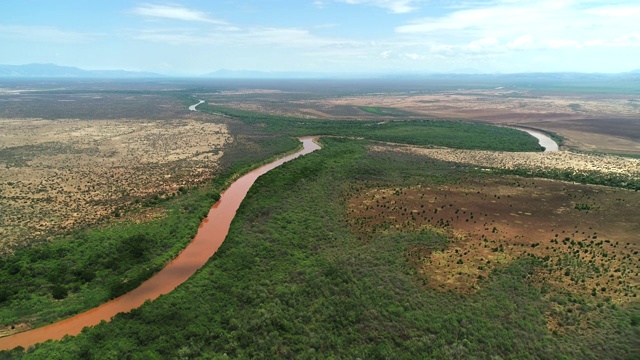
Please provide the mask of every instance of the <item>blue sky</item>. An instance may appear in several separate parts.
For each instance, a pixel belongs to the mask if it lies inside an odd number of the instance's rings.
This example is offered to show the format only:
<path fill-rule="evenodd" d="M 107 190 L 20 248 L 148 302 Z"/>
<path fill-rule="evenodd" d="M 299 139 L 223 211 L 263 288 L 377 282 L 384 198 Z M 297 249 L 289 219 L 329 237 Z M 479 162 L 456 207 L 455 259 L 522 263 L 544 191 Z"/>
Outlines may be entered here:
<path fill-rule="evenodd" d="M 345 73 L 415 72 L 520 72 L 543 71 L 622 72 L 640 68 L 640 0 L 554 0 L 290 0 L 215 0 L 136 1 L 114 0 L 1 0 L 0 5 L 0 64 L 53 63 L 90 69 L 118 69 L 152 71 L 172 75 L 196 75 L 220 69 L 274 71 L 299 71 Z"/>

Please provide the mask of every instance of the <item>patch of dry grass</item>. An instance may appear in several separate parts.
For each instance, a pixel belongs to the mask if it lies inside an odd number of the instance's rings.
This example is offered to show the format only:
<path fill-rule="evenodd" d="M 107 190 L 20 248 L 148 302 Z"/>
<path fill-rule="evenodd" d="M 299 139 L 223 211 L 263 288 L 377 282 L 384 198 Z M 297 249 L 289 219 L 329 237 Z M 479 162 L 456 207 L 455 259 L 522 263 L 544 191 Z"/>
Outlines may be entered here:
<path fill-rule="evenodd" d="M 112 217 L 121 209 L 131 206 L 136 199 L 157 195 L 164 196 L 175 193 L 181 186 L 189 187 L 212 178 L 216 173 L 224 145 L 231 140 L 225 125 L 201 121 L 196 115 L 185 119 L 157 121 L 124 120 L 64 120 L 8 119 L 0 120 L 0 209 L 0 251 L 93 223 L 105 217 Z"/>
<path fill-rule="evenodd" d="M 580 297 L 592 306 L 608 302 L 623 304 L 637 302 L 640 291 L 640 245 L 638 215 L 640 211 L 640 193 L 628 190 L 539 179 L 530 179 L 510 177 L 479 179 L 468 178 L 456 184 L 436 186 L 423 185 L 406 188 L 375 188 L 364 191 L 348 200 L 349 221 L 353 230 L 364 239 L 381 232 L 418 231 L 425 229 L 446 233 L 452 242 L 446 249 L 435 251 L 417 245 L 408 249 L 406 255 L 410 265 L 427 286 L 443 291 L 474 293 L 497 267 L 507 266 L 518 259 L 533 257 L 541 260 L 542 264 L 534 275 L 526 281 L 548 289 L 548 300 L 557 302 L 558 311 L 548 313 L 549 326 L 551 330 L 565 329 L 567 311 L 577 326 L 589 319 L 581 317 L 578 304 L 562 300 L 567 293 Z"/>

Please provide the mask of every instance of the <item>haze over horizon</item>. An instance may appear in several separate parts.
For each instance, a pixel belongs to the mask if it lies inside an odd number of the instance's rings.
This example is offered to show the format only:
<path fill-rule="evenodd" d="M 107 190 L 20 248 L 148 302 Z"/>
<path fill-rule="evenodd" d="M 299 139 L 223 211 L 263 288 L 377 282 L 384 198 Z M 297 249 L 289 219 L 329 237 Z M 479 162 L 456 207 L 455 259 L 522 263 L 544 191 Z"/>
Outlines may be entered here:
<path fill-rule="evenodd" d="M 343 0 L 261 1 L 255 0 L 215 2 L 192 0 L 166 2 L 110 1 L 88 2 L 77 0 L 54 2 L 42 0 L 7 0 L 0 3 L 0 46 L 5 50 L 0 55 L 0 64 L 52 63 L 92 70 L 117 69 L 154 72 L 167 75 L 199 75 L 221 69 L 282 72 L 323 72 L 330 73 L 461 72 L 503 73 L 526 72 L 589 72 L 618 73 L 640 68 L 640 4 L 630 0 L 597 1 L 593 0 L 555 1 L 525 0 L 464 1 L 442 0 Z"/>

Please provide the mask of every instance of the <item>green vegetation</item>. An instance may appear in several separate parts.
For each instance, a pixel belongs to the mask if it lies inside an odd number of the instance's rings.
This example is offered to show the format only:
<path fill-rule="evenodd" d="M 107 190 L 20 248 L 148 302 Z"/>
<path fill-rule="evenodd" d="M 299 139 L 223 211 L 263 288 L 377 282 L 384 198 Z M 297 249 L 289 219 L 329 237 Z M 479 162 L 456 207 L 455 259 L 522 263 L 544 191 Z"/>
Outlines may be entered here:
<path fill-rule="evenodd" d="M 257 113 L 218 106 L 214 106 L 202 104 L 198 109 L 205 112 L 222 114 L 242 120 L 246 124 L 257 125 L 266 132 L 293 136 L 322 135 L 353 137 L 361 137 L 374 140 L 428 146 L 441 146 L 455 148 L 506 151 L 542 151 L 535 138 L 521 131 L 508 128 L 491 126 L 477 123 L 454 121 L 428 120 L 397 121 L 381 123 L 374 121 L 349 121 L 304 119 Z"/>
<path fill-rule="evenodd" d="M 409 114 L 408 112 L 400 110 L 395 108 L 385 107 L 362 106 L 357 108 L 361 110 L 373 114 L 383 116 L 393 116 L 391 117 L 405 116 Z"/>
<path fill-rule="evenodd" d="M 118 223 L 93 229 L 77 231 L 62 239 L 16 251 L 13 255 L 0 258 L 0 280 L 2 287 L 0 294 L 0 318 L 8 324 L 30 318 L 33 325 L 47 323 L 95 306 L 133 289 L 160 269 L 186 246 L 196 233 L 199 224 L 208 212 L 209 208 L 220 196 L 210 187 L 190 191 L 187 195 L 166 202 L 162 207 L 166 210 L 167 216 L 161 219 L 138 224 L 131 222 Z"/>
<path fill-rule="evenodd" d="M 579 203 L 575 205 L 574 208 L 580 211 L 588 211 L 593 209 L 593 206 L 588 204 L 583 203 Z"/>
<path fill-rule="evenodd" d="M 586 184 L 590 184 L 624 188 L 637 191 L 640 190 L 640 178 L 614 173 L 605 174 L 598 171 L 588 171 L 584 170 L 579 172 L 570 170 L 550 169 L 538 169 L 534 170 L 530 169 L 502 169 L 494 168 L 491 173 L 498 174 L 503 174 L 516 175 L 524 177 L 536 177 L 575 182 Z"/>
<path fill-rule="evenodd" d="M 199 188 L 189 189 L 181 187 L 177 194 L 161 197 L 157 195 L 137 200 L 143 207 L 133 211 L 156 211 L 165 215 L 161 219 L 140 223 L 124 221 L 79 230 L 47 243 L 35 244 L 0 258 L 0 318 L 5 325 L 25 321 L 34 326 L 43 325 L 94 307 L 133 289 L 163 267 L 181 251 L 196 234 L 199 224 L 219 197 L 219 193 L 238 175 L 281 154 L 294 150 L 301 145 L 297 140 L 290 137 L 267 134 L 252 133 L 236 122 L 230 122 L 230 128 L 244 133 L 227 149 L 222 159 L 222 171 L 213 182 Z M 126 219 L 127 209 L 118 209 L 113 217 Z"/>
<path fill-rule="evenodd" d="M 356 238 L 346 223 L 345 199 L 366 188 L 380 186 L 408 186 L 420 183 L 448 183 L 462 176 L 476 176 L 475 170 L 456 167 L 451 164 L 405 154 L 366 152 L 367 142 L 343 139 L 323 139 L 324 149 L 288 163 L 259 178 L 240 208 L 227 239 L 213 258 L 189 280 L 173 292 L 128 314 L 118 315 L 112 323 L 104 323 L 85 331 L 77 337 L 39 345 L 27 352 L 25 358 L 41 359 L 62 358 L 261 358 L 284 357 L 311 358 L 491 358 L 632 358 L 640 356 L 639 305 L 617 306 L 606 304 L 598 309 L 598 324 L 585 331 L 554 334 L 547 328 L 545 314 L 553 308 L 553 303 L 545 298 L 546 289 L 530 285 L 527 279 L 541 264 L 538 259 L 528 258 L 497 269 L 482 281 L 482 287 L 476 294 L 468 296 L 440 292 L 425 286 L 408 262 L 407 253 L 414 245 L 436 250 L 447 246 L 447 239 L 429 231 L 380 233 L 368 239 Z"/>

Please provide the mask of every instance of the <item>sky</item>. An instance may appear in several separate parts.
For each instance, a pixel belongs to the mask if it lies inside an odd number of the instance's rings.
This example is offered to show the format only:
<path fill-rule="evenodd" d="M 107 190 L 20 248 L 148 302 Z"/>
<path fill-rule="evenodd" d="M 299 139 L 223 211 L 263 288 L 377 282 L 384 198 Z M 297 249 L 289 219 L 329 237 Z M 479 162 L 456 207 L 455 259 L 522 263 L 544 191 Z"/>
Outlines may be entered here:
<path fill-rule="evenodd" d="M 97 0 L 0 0 L 0 64 L 52 63 L 89 69 L 118 69 L 155 72 L 168 75 L 199 75 L 221 69 L 349 74 L 400 73 L 443 73 L 592 72 L 615 73 L 640 69 L 640 0 L 463 0 L 187 0 L 153 1 Z"/>

